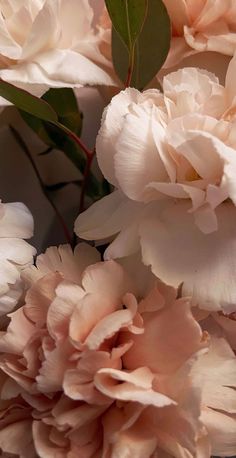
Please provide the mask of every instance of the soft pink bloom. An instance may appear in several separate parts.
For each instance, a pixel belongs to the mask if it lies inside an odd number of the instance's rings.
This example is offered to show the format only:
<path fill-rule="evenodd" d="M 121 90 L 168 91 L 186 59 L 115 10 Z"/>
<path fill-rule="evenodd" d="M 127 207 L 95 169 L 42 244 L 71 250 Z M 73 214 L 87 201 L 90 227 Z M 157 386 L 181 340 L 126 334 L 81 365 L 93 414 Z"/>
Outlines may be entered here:
<path fill-rule="evenodd" d="M 224 309 L 228 313 L 234 312 L 236 303 L 235 270 L 236 241 L 234 227 L 236 216 L 236 151 L 235 94 L 234 78 L 236 63 L 235 57 L 229 65 L 225 86 L 220 85 L 214 74 L 193 68 L 186 68 L 170 74 L 164 78 L 163 85 L 164 95 L 155 89 L 142 92 L 132 89 L 127 89 L 114 97 L 104 112 L 96 146 L 98 162 L 104 175 L 117 189 L 79 216 L 75 225 L 76 234 L 86 239 L 105 239 L 117 235 L 106 251 L 106 259 L 128 256 L 141 249 L 144 263 L 151 266 L 155 275 L 176 287 L 184 281 L 183 292 L 193 297 L 194 302 L 207 309 Z M 224 287 L 226 281 L 229 287 Z"/>
<path fill-rule="evenodd" d="M 178 0 L 174 2 L 171 0 L 163 0 L 166 6 L 172 23 L 172 35 L 173 33 L 171 48 L 168 58 L 165 65 L 170 66 L 175 65 L 183 58 L 193 53 L 197 53 L 207 51 L 213 51 L 226 55 L 233 56 L 236 50 L 236 8 L 234 0 Z"/>
<path fill-rule="evenodd" d="M 28 209 L 21 203 L 10 203 L 4 204 L 0 202 L 0 316 L 4 316 L 14 308 L 22 293 L 23 287 L 20 277 L 20 271 L 33 262 L 33 256 L 35 253 L 35 249 L 22 239 L 32 238 L 33 232 L 33 219 Z"/>
<path fill-rule="evenodd" d="M 213 334 L 223 338 L 229 343 L 234 352 L 236 352 L 236 312 L 228 313 L 223 313 L 222 311 L 209 313 L 208 311 L 204 310 L 200 310 L 197 308 L 193 309 L 194 316 L 199 322 L 202 328 L 208 331 Z"/>
<path fill-rule="evenodd" d="M 37 456 L 71 458 L 79 456 L 86 458 L 92 457 L 117 458 L 132 453 L 135 457 L 148 458 L 163 452 L 175 457 L 185 456 L 194 457 L 207 433 L 201 419 L 201 393 L 192 382 L 190 371 L 207 346 L 207 339 L 191 312 L 189 298 L 176 298 L 176 291 L 159 282 L 141 298 L 137 297 L 136 287 L 123 268 L 115 261 L 97 262 L 98 255 L 95 249 L 82 244 L 77 246 L 74 256 L 70 247 L 52 248 L 39 258 L 38 268 L 27 269 L 23 275 L 32 285 L 26 295 L 25 305 L 10 315 L 11 321 L 7 330 L 0 339 L 0 366 L 2 370 L 0 424 L 0 446 L 5 453 L 17 453 L 22 458 Z M 204 446 L 204 456 L 209 457 Z"/>
<path fill-rule="evenodd" d="M 94 24 L 94 14 L 88 0 L 20 0 L 12 2 L 8 1 L 1 2 L 0 11 L 0 77 L 5 80 L 25 89 L 37 95 L 42 95 L 49 87 L 80 87 L 86 85 L 111 85 L 115 82 L 110 75 L 111 63 L 105 58 L 100 49 L 103 39 L 101 33 Z"/>
<path fill-rule="evenodd" d="M 191 372 L 195 386 L 198 386 L 202 393 L 202 398 L 201 419 L 205 426 L 207 431 L 211 446 L 211 455 L 218 456 L 234 456 L 236 448 L 236 358 L 234 353 L 224 338 L 211 335 L 210 350 L 201 356 L 192 367 Z"/>

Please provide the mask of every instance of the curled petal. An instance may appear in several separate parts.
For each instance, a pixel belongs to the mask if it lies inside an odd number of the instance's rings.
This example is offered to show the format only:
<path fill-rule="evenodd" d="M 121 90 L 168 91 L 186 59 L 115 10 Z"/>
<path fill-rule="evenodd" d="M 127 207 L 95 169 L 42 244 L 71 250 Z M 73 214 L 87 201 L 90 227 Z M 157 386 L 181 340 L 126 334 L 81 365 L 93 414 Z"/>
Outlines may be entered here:
<path fill-rule="evenodd" d="M 129 373 L 112 369 L 102 369 L 95 375 L 94 382 L 97 389 L 107 396 L 117 400 L 138 402 L 145 405 L 153 405 L 157 407 L 163 407 L 169 405 L 174 405 L 175 401 L 160 393 L 156 392 L 152 389 L 152 385 L 153 375 L 148 368 L 140 368 L 135 371 Z"/>

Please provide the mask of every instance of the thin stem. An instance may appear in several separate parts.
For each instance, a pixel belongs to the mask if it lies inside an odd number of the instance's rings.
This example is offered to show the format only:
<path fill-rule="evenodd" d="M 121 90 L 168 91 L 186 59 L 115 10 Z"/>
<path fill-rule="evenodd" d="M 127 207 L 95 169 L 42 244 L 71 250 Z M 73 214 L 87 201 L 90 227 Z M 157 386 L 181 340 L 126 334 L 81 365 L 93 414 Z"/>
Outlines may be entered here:
<path fill-rule="evenodd" d="M 64 131 L 65 132 L 67 133 L 70 138 L 74 140 L 77 144 L 84 152 L 87 158 L 93 155 L 93 151 L 90 150 L 74 132 L 69 129 L 65 128 L 67 127 L 61 124 L 57 123 L 56 124 L 56 125 L 61 127 Z"/>
<path fill-rule="evenodd" d="M 83 182 L 81 188 L 80 202 L 79 209 L 79 214 L 84 211 L 84 202 L 86 190 L 88 182 L 88 180 L 92 163 L 95 153 L 95 147 L 94 150 L 90 153 L 92 154 L 87 157 L 86 167 L 85 168 Z"/>
<path fill-rule="evenodd" d="M 38 180 L 43 193 L 49 202 L 55 212 L 56 215 L 63 229 L 67 242 L 68 242 L 71 246 L 72 242 L 71 236 L 65 222 L 63 218 L 49 194 L 49 193 L 45 187 L 44 183 L 39 172 L 35 163 L 27 146 L 17 130 L 11 125 L 9 125 L 9 127 L 15 139 L 22 149 L 30 162 L 33 169 Z"/>

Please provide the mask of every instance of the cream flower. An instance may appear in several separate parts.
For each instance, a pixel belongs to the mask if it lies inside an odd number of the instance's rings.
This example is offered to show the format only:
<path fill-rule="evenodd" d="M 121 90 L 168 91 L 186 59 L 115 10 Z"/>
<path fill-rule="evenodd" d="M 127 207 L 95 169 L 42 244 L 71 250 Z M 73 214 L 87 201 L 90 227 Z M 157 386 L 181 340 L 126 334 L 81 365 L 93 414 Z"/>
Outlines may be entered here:
<path fill-rule="evenodd" d="M 128 89 L 115 96 L 104 112 L 101 127 L 97 140 L 97 156 L 100 167 L 104 175 L 117 189 L 77 218 L 75 232 L 82 238 L 99 240 L 119 234 L 105 252 L 106 259 L 128 256 L 141 249 L 144 263 L 151 266 L 154 274 L 164 281 L 177 287 L 182 281 L 184 294 L 193 296 L 193 301 L 210 310 L 224 309 L 227 314 L 235 310 L 236 296 L 235 273 L 236 238 L 234 228 L 236 217 L 236 157 L 235 88 L 233 83 L 236 63 L 235 57 L 229 66 L 225 87 L 221 86 L 215 76 L 205 71 L 192 68 L 180 70 L 165 77 L 163 83 L 164 95 L 154 89 L 141 93 L 134 89 Z"/>
<path fill-rule="evenodd" d="M 6 204 L 0 203 L 0 316 L 6 315 L 9 312 L 14 308 L 21 295 L 23 290 L 20 275 L 21 270 L 33 262 L 33 257 L 35 253 L 35 249 L 22 239 L 30 238 L 33 234 L 33 219 L 28 209 L 22 203 L 10 203 Z"/>
<path fill-rule="evenodd" d="M 189 376 L 192 366 L 207 343 L 197 322 L 192 316 L 189 299 L 183 298 L 177 299 L 175 290 L 158 282 L 141 300 L 136 295 L 136 287 L 128 277 L 124 269 L 114 261 L 100 262 L 88 266 L 88 262 L 96 261 L 98 256 L 96 250 L 79 244 L 74 255 L 69 247 L 50 249 L 40 259 L 40 264 L 37 269 L 27 269 L 24 274 L 32 285 L 27 293 L 25 305 L 12 314 L 10 325 L 0 340 L 1 394 L 0 446 L 4 452 L 17 454 L 25 458 L 25 449 L 29 449 L 28 456 L 52 457 L 59 456 L 63 458 L 103 456 L 117 458 L 131 452 L 135 457 L 148 458 L 162 451 L 177 458 L 186 454 L 190 457 L 195 457 L 205 428 L 200 418 L 201 395 Z"/>
<path fill-rule="evenodd" d="M 101 38 L 100 32 L 93 27 L 93 11 L 87 0 L 21 0 L 15 1 L 5 0 L 0 6 L 0 77 L 5 80 L 38 95 L 42 95 L 49 87 L 80 87 L 87 84 L 92 85 L 98 84 L 112 85 L 114 80 L 108 75 L 111 65 L 101 52 L 99 48 Z"/>
<path fill-rule="evenodd" d="M 234 0 L 178 0 L 174 2 L 171 0 L 164 0 L 167 9 L 172 22 L 172 27 L 173 35 L 171 49 L 167 60 L 165 66 L 171 66 L 177 64 L 179 60 L 192 53 L 208 51 L 215 51 L 226 55 L 233 56 L 236 50 L 236 8 Z"/>

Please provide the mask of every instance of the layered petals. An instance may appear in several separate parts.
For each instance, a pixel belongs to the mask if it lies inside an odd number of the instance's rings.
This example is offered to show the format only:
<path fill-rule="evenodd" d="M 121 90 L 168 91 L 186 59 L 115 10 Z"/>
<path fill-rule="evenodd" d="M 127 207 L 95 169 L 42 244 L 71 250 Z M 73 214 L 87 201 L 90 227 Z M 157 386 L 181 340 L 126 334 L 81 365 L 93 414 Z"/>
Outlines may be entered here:
<path fill-rule="evenodd" d="M 23 285 L 20 276 L 20 272 L 27 266 L 33 263 L 33 257 L 35 253 L 35 249 L 22 239 L 33 237 L 33 219 L 28 209 L 21 203 L 12 203 L 6 204 L 0 203 L 0 316 L 4 316 L 14 308 L 20 298 L 23 291 Z"/>
<path fill-rule="evenodd" d="M 194 365 L 192 374 L 196 384 L 202 387 L 202 419 L 207 429 L 212 445 L 212 454 L 220 456 L 232 456 L 235 452 L 236 442 L 235 438 L 236 424 L 236 386 L 235 382 L 236 366 L 236 358 L 228 343 L 222 338 L 212 337 L 209 352 L 201 356 L 196 364 Z"/>
<path fill-rule="evenodd" d="M 124 267 L 112 260 L 88 265 L 89 259 L 97 259 L 97 251 L 83 244 L 76 247 L 74 254 L 69 247 L 51 248 L 36 261 L 36 267 L 26 269 L 24 276 L 29 285 L 25 304 L 10 316 L 10 323 L 6 332 L 2 333 L 0 340 L 0 368 L 2 377 L 0 388 L 0 426 L 2 414 L 5 423 L 0 435 L 0 446 L 3 452 L 20 454 L 23 458 L 26 447 L 29 458 L 36 456 L 49 457 L 56 455 L 63 457 L 115 456 L 132 450 L 137 456 L 150 458 L 155 453 L 168 453 L 177 458 L 185 454 L 194 458 L 202 433 L 202 426 L 199 394 L 189 375 L 201 349 L 209 345 L 199 325 L 192 315 L 188 298 L 177 299 L 177 290 L 158 281 L 155 285 L 148 283 L 141 297 L 135 293 L 140 290 L 129 277 Z M 14 445 L 10 442 L 21 434 L 21 438 Z M 181 426 L 174 429 L 175 421 Z M 18 416 L 18 409 L 23 417 Z M 26 438 L 26 428 L 29 433 Z"/>
<path fill-rule="evenodd" d="M 1 65 L 0 74 L 1 78 L 15 85 L 23 88 L 40 97 L 49 87 L 80 87 L 86 85 L 112 85 L 116 83 L 111 75 L 111 64 L 102 53 L 100 49 L 103 41 L 101 33 L 94 27 L 94 13 L 88 1 L 84 0 L 80 2 L 73 0 L 65 1 L 37 0 L 30 2 L 11 5 L 11 2 L 5 2 L 1 7 L 0 34 L 0 59 Z"/>
<path fill-rule="evenodd" d="M 190 54 L 209 51 L 212 51 L 230 56 L 234 56 L 236 43 L 236 11 L 234 2 L 231 0 L 216 1 L 208 0 L 189 0 L 191 1 L 178 0 L 174 7 L 170 0 L 163 0 L 166 6 L 172 22 L 172 46 L 166 63 L 166 67 L 175 65 L 179 62 L 177 59 L 182 59 Z M 179 48 L 181 48 L 181 53 L 178 53 Z"/>
<path fill-rule="evenodd" d="M 235 90 L 233 82 L 236 60 L 234 56 L 229 66 L 225 86 L 220 85 L 216 76 L 204 70 L 185 68 L 167 75 L 163 81 L 163 95 L 157 90 L 147 90 L 142 93 L 129 88 L 115 96 L 104 112 L 96 146 L 98 161 L 104 176 L 115 186 L 115 190 L 79 216 L 75 224 L 75 232 L 81 237 L 110 243 L 105 252 L 105 259 L 125 258 L 136 255 L 141 251 L 144 264 L 151 267 L 153 273 L 162 280 L 176 287 L 183 283 L 184 294 L 191 295 L 193 303 L 211 311 L 220 310 L 227 314 L 235 311 L 234 233 L 233 228 L 236 197 L 236 158 Z"/>

